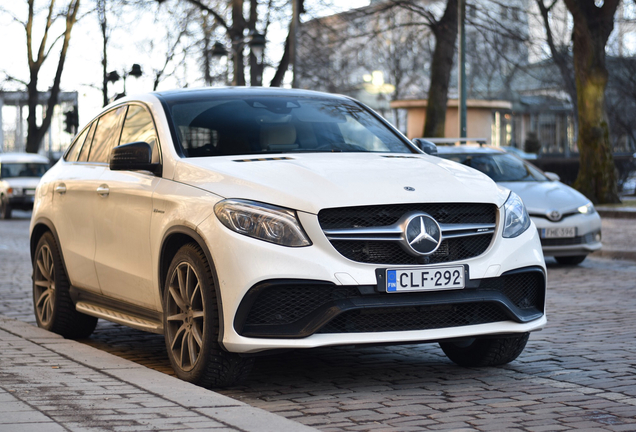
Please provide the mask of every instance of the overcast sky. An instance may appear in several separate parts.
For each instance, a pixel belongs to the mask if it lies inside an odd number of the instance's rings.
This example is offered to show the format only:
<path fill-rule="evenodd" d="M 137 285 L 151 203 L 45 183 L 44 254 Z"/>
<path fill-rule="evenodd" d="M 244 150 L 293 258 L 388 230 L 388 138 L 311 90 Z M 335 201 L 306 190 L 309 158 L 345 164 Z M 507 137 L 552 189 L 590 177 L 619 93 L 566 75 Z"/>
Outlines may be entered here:
<path fill-rule="evenodd" d="M 139 79 L 129 77 L 126 83 L 128 94 L 152 91 L 152 68 L 158 68 L 163 64 L 165 48 L 161 42 L 165 37 L 165 25 L 163 20 L 170 20 L 169 16 L 165 13 L 161 22 L 155 22 L 154 13 L 124 15 L 111 35 L 108 52 L 109 70 L 117 70 L 120 74 L 131 67 L 132 63 L 139 63 L 148 72 Z M 101 53 L 102 45 L 100 29 L 95 14 L 88 14 L 88 2 L 84 1 L 80 12 L 81 18 L 73 29 L 70 47 L 62 79 L 62 91 L 79 91 L 80 123 L 85 123 L 98 113 L 102 106 L 101 85 L 102 74 L 101 63 Z M 10 11 L 0 12 L 0 82 L 0 89 L 15 90 L 21 88 L 20 84 L 1 82 L 7 74 L 26 81 L 28 77 L 28 69 L 25 31 L 23 26 L 15 21 L 11 15 L 25 21 L 28 9 L 26 0 L 0 0 L 0 7 Z M 39 85 L 40 90 L 46 90 L 52 83 L 61 43 L 57 43 L 43 69 Z M 276 64 L 280 56 L 280 47 L 286 35 L 283 29 L 270 28 L 268 51 L 269 56 Z M 34 24 L 36 49 L 39 43 L 46 13 L 42 13 Z M 160 85 L 159 89 L 168 89 L 178 87 L 184 82 L 184 77 L 180 80 L 169 78 Z M 340 10 L 368 5 L 369 0 L 348 0 L 345 6 L 339 6 Z M 202 75 L 194 63 L 186 78 L 191 84 L 195 75 Z M 63 20 L 59 20 L 51 31 L 52 36 L 63 32 Z M 122 80 L 111 86 L 111 94 L 122 91 Z M 36 6 L 45 7 L 48 2 L 36 0 Z M 149 42 L 155 40 L 153 51 Z M 268 83 L 267 74 L 264 82 Z M 63 4 L 68 2 L 57 2 Z"/>

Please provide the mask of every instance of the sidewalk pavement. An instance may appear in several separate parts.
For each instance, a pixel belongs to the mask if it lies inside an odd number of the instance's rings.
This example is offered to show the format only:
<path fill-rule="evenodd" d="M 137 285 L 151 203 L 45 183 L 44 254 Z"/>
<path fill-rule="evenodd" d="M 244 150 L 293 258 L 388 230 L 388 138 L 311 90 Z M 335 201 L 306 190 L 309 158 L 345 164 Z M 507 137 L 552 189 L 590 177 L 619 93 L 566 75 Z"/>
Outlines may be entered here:
<path fill-rule="evenodd" d="M 623 260 L 636 261 L 636 197 L 623 197 L 623 204 L 621 207 L 605 206 L 595 206 L 602 219 L 602 238 L 603 248 L 595 253 L 591 256 Z"/>
<path fill-rule="evenodd" d="M 154 430 L 213 430 L 290 432 L 315 430 L 304 425 L 188 383 L 78 342 L 66 339 L 23 322 L 0 316 L 0 431 L 14 432 L 25 431 L 131 431 Z"/>

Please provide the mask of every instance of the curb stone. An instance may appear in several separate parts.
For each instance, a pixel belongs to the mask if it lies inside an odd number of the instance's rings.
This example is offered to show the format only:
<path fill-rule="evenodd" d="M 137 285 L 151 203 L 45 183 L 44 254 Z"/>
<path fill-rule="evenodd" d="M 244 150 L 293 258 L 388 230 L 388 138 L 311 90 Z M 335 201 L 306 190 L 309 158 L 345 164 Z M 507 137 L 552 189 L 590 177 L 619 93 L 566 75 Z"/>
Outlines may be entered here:
<path fill-rule="evenodd" d="M 22 408 L 12 416 L 0 416 L 0 430 L 14 430 L 18 425 L 25 430 L 115 430 L 131 426 L 139 429 L 166 430 L 184 429 L 184 424 L 196 429 L 235 430 L 249 432 L 288 432 L 317 430 L 296 422 L 153 370 L 116 356 L 19 321 L 0 315 L 0 400 L 10 399 Z M 147 407 L 157 406 L 155 412 L 147 413 Z"/>

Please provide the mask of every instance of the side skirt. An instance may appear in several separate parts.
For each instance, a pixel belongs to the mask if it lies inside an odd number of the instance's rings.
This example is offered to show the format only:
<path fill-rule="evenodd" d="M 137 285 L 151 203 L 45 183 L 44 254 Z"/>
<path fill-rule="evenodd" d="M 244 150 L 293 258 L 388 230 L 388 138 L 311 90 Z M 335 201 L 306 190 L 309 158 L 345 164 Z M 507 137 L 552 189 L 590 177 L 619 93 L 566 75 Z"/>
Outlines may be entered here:
<path fill-rule="evenodd" d="M 133 306 L 124 302 L 80 289 L 71 286 L 70 294 L 78 312 L 100 318 L 140 330 L 164 335 L 162 313 L 145 308 Z"/>

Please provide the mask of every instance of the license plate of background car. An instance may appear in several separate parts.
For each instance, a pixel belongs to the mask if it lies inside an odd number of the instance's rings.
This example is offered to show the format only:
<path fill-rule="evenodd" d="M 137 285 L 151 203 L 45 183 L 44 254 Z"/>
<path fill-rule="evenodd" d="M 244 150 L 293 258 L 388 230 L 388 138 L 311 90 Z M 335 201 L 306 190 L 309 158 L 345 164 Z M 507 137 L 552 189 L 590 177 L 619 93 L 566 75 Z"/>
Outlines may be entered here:
<path fill-rule="evenodd" d="M 386 292 L 392 293 L 399 292 L 433 291 L 438 290 L 461 289 L 465 288 L 465 271 L 464 266 L 449 266 L 442 267 L 411 269 L 386 269 Z"/>
<path fill-rule="evenodd" d="M 546 228 L 541 230 L 541 238 L 572 238 L 576 237 L 576 227 L 561 227 L 559 228 Z"/>

